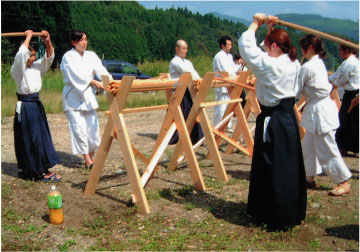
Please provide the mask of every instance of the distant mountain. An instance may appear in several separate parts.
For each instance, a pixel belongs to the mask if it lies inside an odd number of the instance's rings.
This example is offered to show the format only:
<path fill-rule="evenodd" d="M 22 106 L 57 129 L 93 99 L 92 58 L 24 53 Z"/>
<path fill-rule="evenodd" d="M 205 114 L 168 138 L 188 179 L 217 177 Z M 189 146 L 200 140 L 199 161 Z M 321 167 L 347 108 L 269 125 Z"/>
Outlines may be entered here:
<path fill-rule="evenodd" d="M 234 22 L 235 23 L 239 22 L 245 24 L 246 26 L 250 25 L 252 21 L 247 20 L 242 18 L 239 18 L 227 15 L 224 15 L 217 12 L 211 12 L 215 17 L 219 17 L 221 19 L 226 19 Z"/>
<path fill-rule="evenodd" d="M 355 22 L 350 20 L 339 19 L 329 18 L 323 17 L 319 15 L 305 14 L 279 14 L 278 16 L 280 20 L 282 20 L 294 23 L 314 29 L 328 33 L 335 33 L 343 35 L 354 40 L 358 42 L 359 40 L 359 21 Z"/>
<path fill-rule="evenodd" d="M 359 21 L 355 22 L 350 20 L 339 19 L 329 18 L 323 17 L 319 15 L 307 14 L 278 14 L 279 19 L 297 24 L 328 33 L 334 33 L 339 34 L 352 39 L 357 42 L 359 41 Z M 248 26 L 251 22 L 251 21 L 244 19 L 231 16 L 225 15 L 215 12 L 211 13 L 218 18 L 230 20 L 234 22 L 240 22 Z"/>

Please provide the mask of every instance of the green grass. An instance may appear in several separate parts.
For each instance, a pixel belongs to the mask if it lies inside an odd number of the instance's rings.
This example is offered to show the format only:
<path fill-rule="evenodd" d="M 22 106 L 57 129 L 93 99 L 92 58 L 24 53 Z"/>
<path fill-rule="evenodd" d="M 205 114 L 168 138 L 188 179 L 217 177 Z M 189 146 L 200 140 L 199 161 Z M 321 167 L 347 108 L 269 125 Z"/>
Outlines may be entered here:
<path fill-rule="evenodd" d="M 47 113 L 63 113 L 62 100 L 62 92 L 64 85 L 62 74 L 60 70 L 57 69 L 46 73 L 43 79 L 42 88 L 40 92 L 40 98 L 44 106 Z M 11 66 L 2 64 L 1 69 L 1 118 L 12 116 L 15 114 L 15 108 L 17 100 L 16 93 L 16 85 L 10 74 Z M 158 91 L 156 92 L 130 93 L 126 103 L 126 108 L 133 108 L 167 104 L 167 99 L 164 91 Z M 143 72 L 152 76 L 157 76 L 161 73 L 169 73 L 169 61 L 156 61 L 154 62 L 149 62 L 141 63 L 137 65 Z M 203 55 L 202 57 L 195 57 L 190 59 L 193 63 L 198 73 L 203 77 L 206 72 L 212 72 L 212 59 Z M 109 109 L 105 95 L 101 94 L 97 96 L 99 107 L 98 111 L 105 111 Z M 214 96 L 214 92 L 211 88 L 209 94 L 212 100 Z"/>

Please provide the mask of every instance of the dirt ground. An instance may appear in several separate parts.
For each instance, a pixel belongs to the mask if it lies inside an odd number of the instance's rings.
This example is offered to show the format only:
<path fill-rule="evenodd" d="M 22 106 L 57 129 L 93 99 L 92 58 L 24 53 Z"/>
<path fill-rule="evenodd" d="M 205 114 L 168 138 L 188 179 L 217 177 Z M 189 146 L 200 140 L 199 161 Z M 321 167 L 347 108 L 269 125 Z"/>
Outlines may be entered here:
<path fill-rule="evenodd" d="M 226 144 L 221 146 L 223 160 L 228 174 L 231 178 L 228 183 L 221 182 L 217 177 L 211 160 L 206 159 L 207 150 L 206 146 L 200 147 L 196 152 L 201 170 L 208 190 L 204 192 L 196 192 L 192 186 L 190 172 L 185 162 L 174 172 L 169 172 L 166 167 L 174 147 L 169 145 L 160 162 L 160 168 L 154 179 L 150 180 L 145 189 L 151 210 L 149 215 L 138 214 L 135 207 L 126 207 L 132 193 L 118 142 L 114 141 L 94 197 L 86 196 L 83 193 L 90 171 L 85 169 L 81 156 L 71 155 L 70 139 L 66 116 L 62 114 L 48 114 L 48 119 L 55 148 L 62 161 L 51 170 L 62 175 L 63 181 L 55 185 L 63 196 L 65 221 L 63 225 L 55 226 L 48 223 L 47 193 L 50 189 L 50 184 L 28 181 L 19 178 L 14 150 L 13 129 L 13 117 L 3 118 L 1 128 L 2 240 L 2 250 L 177 250 L 359 250 L 359 199 L 358 195 L 359 159 L 355 156 L 343 158 L 353 174 L 350 182 L 353 190 L 351 194 L 337 198 L 327 196 L 327 190 L 334 186 L 328 176 L 319 176 L 317 180 L 321 186 L 318 190 L 308 190 L 308 200 L 307 217 L 303 224 L 288 232 L 273 234 L 268 232 L 259 224 L 246 214 L 246 209 L 251 159 L 242 153 L 224 154 Z M 125 119 L 132 144 L 147 155 L 150 155 L 164 116 L 164 110 L 155 112 L 126 115 Z M 101 135 L 107 119 L 104 112 L 99 112 Z M 144 164 L 137 159 L 140 171 L 144 170 Z M 208 112 L 212 119 L 212 110 Z M 249 123 L 255 123 L 252 118 Z"/>

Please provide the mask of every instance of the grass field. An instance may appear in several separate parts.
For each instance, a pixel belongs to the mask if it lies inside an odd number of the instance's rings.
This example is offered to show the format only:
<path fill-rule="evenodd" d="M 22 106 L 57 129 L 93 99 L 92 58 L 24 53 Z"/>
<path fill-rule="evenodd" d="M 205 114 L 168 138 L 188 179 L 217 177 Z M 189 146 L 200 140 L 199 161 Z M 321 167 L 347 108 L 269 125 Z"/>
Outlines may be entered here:
<path fill-rule="evenodd" d="M 47 72 L 43 80 L 43 85 L 40 94 L 40 98 L 44 106 L 47 113 L 59 113 L 63 112 L 62 103 L 62 90 L 64 86 L 63 78 L 60 69 Z M 1 116 L 2 118 L 14 115 L 17 98 L 16 95 L 16 85 L 10 74 L 10 70 L 11 66 L 7 65 L 2 65 L 1 72 Z M 166 104 L 167 100 L 166 96 L 164 92 L 147 92 L 143 93 L 131 93 L 126 104 L 127 108 Z M 168 73 L 169 61 L 157 61 L 155 62 L 148 62 L 140 63 L 136 66 L 144 73 L 155 77 L 159 75 L 159 73 Z M 204 76 L 205 72 L 212 72 L 212 59 L 207 57 L 198 57 L 191 59 L 200 76 Z M 99 111 L 109 110 L 105 95 L 98 95 Z M 213 90 L 209 95 L 214 96 Z"/>

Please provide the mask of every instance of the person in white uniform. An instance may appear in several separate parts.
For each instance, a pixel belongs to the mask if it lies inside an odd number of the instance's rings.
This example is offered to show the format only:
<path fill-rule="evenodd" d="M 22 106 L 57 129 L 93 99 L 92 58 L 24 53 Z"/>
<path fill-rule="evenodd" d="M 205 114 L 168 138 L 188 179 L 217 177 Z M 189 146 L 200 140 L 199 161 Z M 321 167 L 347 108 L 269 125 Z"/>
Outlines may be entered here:
<path fill-rule="evenodd" d="M 355 153 L 359 153 L 359 107 L 357 104 L 351 111 L 347 111 L 351 105 L 351 101 L 359 94 L 359 60 L 356 56 L 356 52 L 355 50 L 344 45 L 339 45 L 339 51 L 340 57 L 344 60 L 336 72 L 329 77 L 330 82 L 337 87 L 342 87 L 345 91 L 342 101 L 341 107 L 339 112 L 340 126 L 336 131 L 335 138 L 342 155 L 346 156 L 348 151 Z"/>
<path fill-rule="evenodd" d="M 338 186 L 329 192 L 330 195 L 339 196 L 346 194 L 350 192 L 350 186 L 347 182 L 352 175 L 342 158 L 335 140 L 335 132 L 339 125 L 338 113 L 336 105 L 330 97 L 332 86 L 329 82 L 326 67 L 322 60 L 325 56 L 327 52 L 323 49 L 321 39 L 313 35 L 308 35 L 300 40 L 300 45 L 304 58 L 308 60 L 301 68 L 299 79 L 300 89 L 306 100 L 306 105 L 303 111 L 302 118 L 300 125 L 305 127 L 306 131 L 302 145 L 308 187 L 317 187 L 313 176 L 322 172 L 322 168 Z"/>
<path fill-rule="evenodd" d="M 228 36 L 222 36 L 219 41 L 219 45 L 221 50 L 216 54 L 213 60 L 213 70 L 215 73 L 224 71 L 229 72 L 231 78 L 235 78 L 238 70 L 239 70 L 234 63 L 232 54 L 230 53 L 232 49 L 232 39 Z M 228 104 L 223 104 L 215 106 L 214 111 L 214 116 L 213 123 L 215 127 L 222 119 Z M 230 100 L 230 98 L 227 87 L 219 87 L 215 89 L 215 95 L 216 101 Z M 232 132 L 232 123 L 230 119 L 227 127 L 230 132 Z"/>
<path fill-rule="evenodd" d="M 305 219 L 307 196 L 305 171 L 302 153 L 298 123 L 293 108 L 299 88 L 298 83 L 298 74 L 300 70 L 300 65 L 296 58 L 297 53 L 295 47 L 292 46 L 288 33 L 282 29 L 272 29 L 278 19 L 277 17 L 269 16 L 266 20 L 266 14 L 256 13 L 247 31 L 242 34 L 239 40 L 239 50 L 248 68 L 255 74 L 257 81 L 256 92 L 261 108 L 261 113 L 257 116 L 254 146 L 251 168 L 247 213 L 262 222 L 266 223 L 268 228 L 272 230 L 286 230 L 300 224 Z M 257 45 L 255 32 L 267 20 L 268 32 L 265 38 L 266 53 Z"/>
<path fill-rule="evenodd" d="M 97 100 L 94 94 L 91 86 L 93 85 L 100 89 L 103 89 L 103 83 L 94 79 L 94 73 L 101 81 L 101 75 L 110 75 L 103 65 L 99 57 L 94 52 L 86 50 L 88 42 L 87 34 L 83 31 L 73 31 L 71 38 L 72 49 L 65 53 L 62 59 L 60 68 L 63 74 L 65 84 L 62 98 L 64 110 L 67 116 L 70 132 L 72 150 L 73 154 L 83 154 L 86 167 L 91 168 L 94 161 L 95 153 L 101 141 L 99 130 L 99 125 L 96 110 L 98 106 Z"/>
<path fill-rule="evenodd" d="M 46 115 L 45 110 L 39 96 L 39 92 L 42 86 L 42 78 L 49 69 L 53 62 L 55 56 L 53 47 L 50 38 L 50 34 L 43 29 L 41 38 L 44 42 L 46 47 L 46 53 L 43 58 L 36 60 L 36 50 L 31 41 L 33 30 L 28 30 L 24 32 L 26 37 L 15 57 L 11 70 L 11 74 L 17 86 L 17 92 L 18 102 L 17 102 L 14 120 L 14 138 L 15 152 L 18 166 L 22 171 L 18 174 L 25 179 L 33 179 L 37 181 L 48 182 L 58 182 L 62 180 L 61 176 L 51 172 L 48 169 L 61 162 L 54 148 Z"/>
<path fill-rule="evenodd" d="M 169 67 L 169 73 L 172 80 L 178 80 L 182 74 L 187 72 L 191 73 L 193 80 L 199 80 L 201 79 L 199 75 L 195 69 L 193 65 L 189 60 L 185 59 L 188 51 L 188 47 L 187 42 L 181 39 L 176 42 L 175 49 L 176 53 L 175 57 L 171 61 Z M 183 113 L 184 119 L 186 120 L 189 114 L 193 104 L 192 100 L 191 95 L 187 88 L 184 97 L 180 105 Z M 194 127 L 190 135 L 191 140 L 193 145 L 200 140 L 203 136 L 203 132 L 199 123 L 195 123 Z M 169 144 L 174 144 L 178 142 L 178 132 L 176 131 L 170 140 Z"/>

